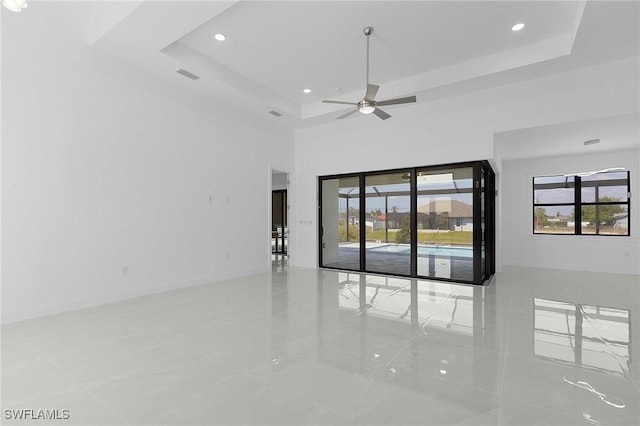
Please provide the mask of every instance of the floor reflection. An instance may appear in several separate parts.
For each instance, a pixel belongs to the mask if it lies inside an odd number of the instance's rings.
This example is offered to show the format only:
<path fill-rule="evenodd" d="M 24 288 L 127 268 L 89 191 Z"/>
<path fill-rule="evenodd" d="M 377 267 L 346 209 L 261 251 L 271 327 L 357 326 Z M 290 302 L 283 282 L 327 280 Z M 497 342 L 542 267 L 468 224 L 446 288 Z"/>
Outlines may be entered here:
<path fill-rule="evenodd" d="M 535 298 L 534 302 L 535 326 L 534 335 L 534 354 L 543 359 L 587 368 L 622 377 L 629 377 L 631 358 L 630 349 L 629 310 L 562 302 Z"/>
<path fill-rule="evenodd" d="M 338 272 L 324 274 L 319 289 L 319 323 L 318 356 L 326 364 L 410 390 L 418 395 L 433 397 L 442 391 L 442 379 L 452 386 L 467 387 L 457 390 L 464 394 L 480 392 L 480 400 L 490 405 L 493 400 L 491 395 L 482 392 L 495 392 L 499 385 L 499 366 L 502 360 L 500 351 L 491 352 L 485 348 L 495 346 L 495 310 L 493 304 L 486 301 L 487 293 L 493 291 L 485 287 L 354 273 Z M 459 421 L 454 413 L 450 413 L 445 423 Z M 327 284 L 327 276 L 335 280 L 335 286 Z"/>
<path fill-rule="evenodd" d="M 385 414 L 384 407 L 424 403 L 410 412 L 418 417 L 437 410 L 442 417 L 430 419 L 430 424 L 454 424 L 479 415 L 489 423 L 495 423 L 498 411 L 503 424 L 640 424 L 638 371 L 632 359 L 639 346 L 633 338 L 632 313 L 638 301 L 624 299 L 614 292 L 603 298 L 610 304 L 587 303 L 600 282 L 557 283 L 566 279 L 564 274 L 550 273 L 549 277 L 498 275 L 499 282 L 486 286 L 478 286 L 359 273 L 321 270 L 316 272 L 314 301 L 306 307 L 316 317 L 308 324 L 306 337 L 315 343 L 313 358 L 325 373 L 338 374 L 358 383 L 359 395 L 342 395 L 358 421 L 372 421 Z M 287 317 L 288 324 L 299 323 L 304 314 L 293 314 Z M 294 337 L 290 328 L 282 335 L 287 340 Z M 621 283 L 622 294 L 635 294 Z M 288 297 L 291 302 L 295 286 L 290 285 Z M 558 299 L 540 296 L 558 292 Z M 393 424 L 393 419 L 384 419 L 382 423 Z"/>
<path fill-rule="evenodd" d="M 632 362 L 631 310 L 540 298 L 533 298 L 533 361 L 523 366 L 535 374 L 517 373 L 509 377 L 507 389 L 520 378 L 526 380 L 536 379 L 534 383 L 537 395 L 527 390 L 528 398 L 533 397 L 556 409 L 562 409 L 576 419 L 581 416 L 583 421 L 589 424 L 639 424 L 638 389 L 633 377 L 635 366 Z M 562 401 L 555 401 L 560 391 L 563 397 Z M 548 395 L 542 399 L 539 395 Z"/>
<path fill-rule="evenodd" d="M 640 289 L 637 276 L 510 267 L 496 274 L 489 286 L 475 286 L 286 266 L 286 257 L 269 272 L 230 279 L 2 326 L 2 409 L 69 407 L 75 424 L 245 424 L 310 425 L 640 425 L 640 372 L 636 358 L 640 350 Z"/>
<path fill-rule="evenodd" d="M 481 332 L 483 315 L 478 316 L 479 323 L 474 325 L 474 309 L 484 309 L 483 297 L 485 288 L 419 280 L 347 273 L 338 273 L 338 305 L 340 309 L 350 310 L 358 314 L 411 324 L 412 330 L 417 332 L 419 328 L 426 334 L 429 329 L 445 330 L 466 335 L 474 335 L 474 326 Z"/>
<path fill-rule="evenodd" d="M 279 273 L 285 271 L 285 270 L 288 266 L 288 255 L 286 254 L 276 253 L 272 253 L 271 257 L 272 263 L 272 268 L 274 272 L 278 272 Z"/>

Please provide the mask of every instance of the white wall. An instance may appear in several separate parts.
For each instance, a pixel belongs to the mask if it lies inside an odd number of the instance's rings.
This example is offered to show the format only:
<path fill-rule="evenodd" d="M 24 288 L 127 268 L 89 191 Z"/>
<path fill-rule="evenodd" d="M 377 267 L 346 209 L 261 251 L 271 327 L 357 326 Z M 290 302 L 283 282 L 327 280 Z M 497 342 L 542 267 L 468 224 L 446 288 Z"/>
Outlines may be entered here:
<path fill-rule="evenodd" d="M 272 190 L 287 190 L 288 188 L 288 173 L 274 172 L 272 174 Z"/>
<path fill-rule="evenodd" d="M 638 57 L 536 79 L 447 98 L 385 109 L 394 117 L 383 122 L 375 117 L 357 115 L 352 118 L 327 125 L 297 131 L 295 151 L 296 175 L 295 206 L 297 217 L 295 239 L 296 266 L 317 267 L 317 176 L 330 174 L 438 164 L 494 158 L 494 134 L 503 131 L 638 112 L 640 108 L 640 94 Z M 502 230 L 499 223 L 497 263 L 500 268 Z M 504 196 L 497 200 L 499 212 L 505 215 Z"/>
<path fill-rule="evenodd" d="M 267 270 L 269 228 L 268 219 L 270 196 L 267 175 L 274 162 L 293 171 L 293 133 L 270 126 L 268 122 L 235 112 L 209 99 L 191 98 L 168 82 L 138 71 L 94 51 L 57 30 L 41 38 L 24 23 L 5 22 L 3 16 L 2 57 L 2 320 L 6 322 L 258 271 Z"/>
<path fill-rule="evenodd" d="M 588 271 L 636 274 L 640 273 L 640 246 L 638 237 L 640 228 L 640 208 L 633 197 L 631 204 L 631 237 L 544 235 L 532 235 L 532 180 L 534 176 L 553 175 L 601 169 L 611 167 L 624 167 L 631 172 L 631 189 L 638 188 L 640 181 L 640 150 L 624 150 L 587 155 L 505 161 L 503 165 L 502 197 L 503 203 L 503 264 L 511 265 Z"/>

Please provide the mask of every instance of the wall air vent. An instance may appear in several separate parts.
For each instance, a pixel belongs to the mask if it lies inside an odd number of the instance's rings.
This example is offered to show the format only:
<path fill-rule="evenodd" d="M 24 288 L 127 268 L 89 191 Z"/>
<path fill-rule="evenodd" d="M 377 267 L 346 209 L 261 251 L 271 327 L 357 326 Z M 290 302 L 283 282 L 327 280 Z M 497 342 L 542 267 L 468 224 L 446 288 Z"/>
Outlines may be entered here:
<path fill-rule="evenodd" d="M 585 146 L 590 145 L 596 144 L 600 143 L 600 139 L 591 139 L 593 140 L 584 141 L 583 143 Z"/>
<path fill-rule="evenodd" d="M 273 111 L 269 111 L 269 115 L 270 114 L 276 117 L 280 117 L 284 114 L 279 113 L 278 111 L 272 110 Z"/>
<path fill-rule="evenodd" d="M 183 69 L 180 69 L 176 71 L 176 72 L 184 76 L 193 80 L 196 80 L 200 78 L 200 77 L 187 71 Z"/>

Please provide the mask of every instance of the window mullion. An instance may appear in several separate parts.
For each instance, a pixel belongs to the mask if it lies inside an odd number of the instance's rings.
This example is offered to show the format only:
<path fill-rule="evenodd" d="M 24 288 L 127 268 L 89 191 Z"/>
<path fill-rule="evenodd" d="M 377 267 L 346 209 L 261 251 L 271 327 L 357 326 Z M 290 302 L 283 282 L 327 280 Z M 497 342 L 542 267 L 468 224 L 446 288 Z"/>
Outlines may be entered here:
<path fill-rule="evenodd" d="M 582 235 L 582 217 L 581 182 L 581 177 L 576 175 L 574 183 L 574 202 L 575 220 L 574 231 L 575 235 Z"/>

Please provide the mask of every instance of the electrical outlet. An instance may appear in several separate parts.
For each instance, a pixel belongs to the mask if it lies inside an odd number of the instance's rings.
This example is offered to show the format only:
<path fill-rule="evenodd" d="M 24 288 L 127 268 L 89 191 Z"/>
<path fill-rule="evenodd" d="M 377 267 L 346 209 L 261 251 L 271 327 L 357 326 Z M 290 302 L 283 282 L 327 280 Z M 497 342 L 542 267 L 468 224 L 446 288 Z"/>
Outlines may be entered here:
<path fill-rule="evenodd" d="M 123 265 L 125 266 L 122 266 L 121 272 L 123 276 L 128 275 L 129 270 L 129 266 L 127 265 Z"/>

